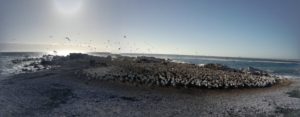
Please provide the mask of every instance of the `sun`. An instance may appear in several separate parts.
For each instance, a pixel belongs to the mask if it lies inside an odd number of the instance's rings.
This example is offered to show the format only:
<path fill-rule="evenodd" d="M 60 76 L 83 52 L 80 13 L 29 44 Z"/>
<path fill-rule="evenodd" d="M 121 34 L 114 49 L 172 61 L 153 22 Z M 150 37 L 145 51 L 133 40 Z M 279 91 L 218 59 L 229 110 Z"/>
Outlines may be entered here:
<path fill-rule="evenodd" d="M 82 0 L 54 0 L 55 7 L 57 8 L 60 13 L 67 14 L 74 14 L 78 12 L 79 12 L 80 9 L 82 5 Z"/>

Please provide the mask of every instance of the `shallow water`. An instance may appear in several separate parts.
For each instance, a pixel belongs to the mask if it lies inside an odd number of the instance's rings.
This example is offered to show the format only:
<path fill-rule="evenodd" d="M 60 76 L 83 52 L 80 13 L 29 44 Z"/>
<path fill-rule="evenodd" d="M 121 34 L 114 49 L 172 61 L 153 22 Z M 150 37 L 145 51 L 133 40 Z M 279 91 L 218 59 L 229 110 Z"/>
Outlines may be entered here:
<path fill-rule="evenodd" d="M 30 63 L 26 62 L 18 64 L 14 64 L 10 61 L 17 59 L 31 58 L 40 57 L 47 53 L 37 52 L 0 52 L 0 80 L 7 77 L 8 76 L 12 74 L 15 74 L 20 73 L 20 72 L 22 68 L 25 64 L 29 64 Z"/>

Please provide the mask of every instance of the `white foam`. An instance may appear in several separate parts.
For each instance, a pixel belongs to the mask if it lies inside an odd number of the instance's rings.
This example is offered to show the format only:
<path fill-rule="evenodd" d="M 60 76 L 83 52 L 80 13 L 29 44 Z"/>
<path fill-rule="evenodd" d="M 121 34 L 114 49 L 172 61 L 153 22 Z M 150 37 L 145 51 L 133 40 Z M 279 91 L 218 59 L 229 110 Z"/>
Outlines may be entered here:
<path fill-rule="evenodd" d="M 173 58 L 171 62 L 178 63 L 186 63 L 186 62 L 178 60 L 173 60 Z"/>
<path fill-rule="evenodd" d="M 280 78 L 285 78 L 292 79 L 296 79 L 300 78 L 300 76 L 290 75 L 276 75 Z"/>

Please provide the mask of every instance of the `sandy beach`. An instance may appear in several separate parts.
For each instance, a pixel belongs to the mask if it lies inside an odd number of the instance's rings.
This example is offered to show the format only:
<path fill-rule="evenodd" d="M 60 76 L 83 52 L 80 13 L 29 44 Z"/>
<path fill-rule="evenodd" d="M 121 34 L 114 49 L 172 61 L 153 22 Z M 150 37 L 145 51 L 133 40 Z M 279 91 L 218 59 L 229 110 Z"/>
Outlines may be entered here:
<path fill-rule="evenodd" d="M 163 87 L 135 85 L 124 83 L 96 80 L 89 80 L 84 77 L 79 77 L 73 73 L 78 70 L 78 66 L 76 67 L 71 65 L 30 73 L 26 73 L 14 75 L 6 79 L 0 81 L 0 117 L 31 117 L 35 116 L 38 117 L 61 116 L 65 117 L 106 116 L 126 116 L 130 117 L 135 116 L 168 116 L 172 117 L 183 116 L 192 116 L 196 117 L 201 116 L 267 116 L 298 117 L 300 114 L 300 79 L 290 79 L 291 83 L 278 84 L 271 87 L 259 88 L 249 88 L 209 89 L 205 88 Z"/>

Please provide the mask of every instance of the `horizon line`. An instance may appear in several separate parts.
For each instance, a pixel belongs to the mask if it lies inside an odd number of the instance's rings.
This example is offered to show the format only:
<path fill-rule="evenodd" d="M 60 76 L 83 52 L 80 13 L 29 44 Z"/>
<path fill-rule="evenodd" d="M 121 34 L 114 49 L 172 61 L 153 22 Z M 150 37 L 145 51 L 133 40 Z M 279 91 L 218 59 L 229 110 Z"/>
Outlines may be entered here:
<path fill-rule="evenodd" d="M 135 55 L 160 55 L 177 56 L 184 56 L 197 57 L 214 58 L 232 59 L 254 59 L 265 60 L 278 61 L 295 62 L 300 62 L 300 59 L 289 59 L 273 58 L 267 58 L 251 57 L 244 57 L 238 56 L 240 57 L 228 56 L 223 56 L 207 55 L 198 55 L 182 54 L 174 54 L 156 53 L 116 53 L 101 51 L 97 51 L 99 52 L 71 52 L 68 54 L 73 53 L 85 53 L 87 54 L 92 53 L 96 53 L 111 54 L 128 55 L 130 54 Z M 0 51 L 0 53 L 48 53 L 50 52 L 42 51 Z"/>

